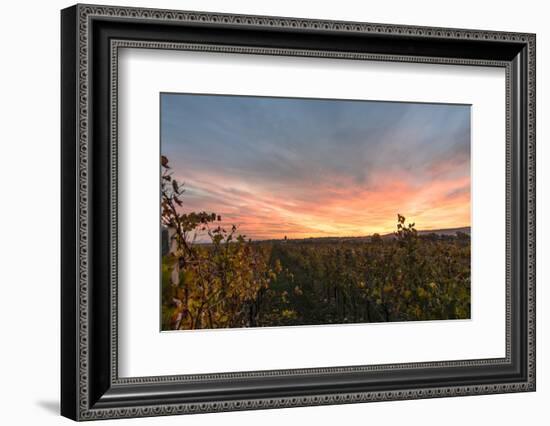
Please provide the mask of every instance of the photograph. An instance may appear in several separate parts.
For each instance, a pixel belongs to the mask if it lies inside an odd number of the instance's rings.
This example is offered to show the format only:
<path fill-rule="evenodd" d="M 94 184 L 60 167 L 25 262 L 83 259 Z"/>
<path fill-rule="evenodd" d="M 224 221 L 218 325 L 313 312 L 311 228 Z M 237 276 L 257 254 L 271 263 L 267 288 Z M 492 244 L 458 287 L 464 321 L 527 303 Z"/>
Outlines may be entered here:
<path fill-rule="evenodd" d="M 15 216 L 6 222 L 18 243 L 9 248 L 22 263 L 7 282 L 20 283 L 33 252 L 33 270 L 57 272 L 61 292 L 42 284 L 36 286 L 40 308 L 22 316 L 21 286 L 16 284 L 10 316 L 25 323 L 7 326 L 29 354 L 58 340 L 49 356 L 8 380 L 8 389 L 33 389 L 37 411 L 56 411 L 74 421 L 174 416 L 211 413 L 196 420 L 251 419 L 250 424 L 281 424 L 278 409 L 297 408 L 294 424 L 317 414 L 316 424 L 332 424 L 363 408 L 374 422 L 438 424 L 452 412 L 458 425 L 475 423 L 480 411 L 495 413 L 495 423 L 511 424 L 540 417 L 544 393 L 544 363 L 537 363 L 537 327 L 549 322 L 537 320 L 537 276 L 545 254 L 545 227 L 536 227 L 537 213 L 545 218 L 544 176 L 537 176 L 536 164 L 545 158 L 536 145 L 538 108 L 549 104 L 537 101 L 537 76 L 544 75 L 544 52 L 537 52 L 550 33 L 539 9 L 522 4 L 510 10 L 496 4 L 472 14 L 470 6 L 453 10 L 452 16 L 436 7 L 412 7 L 399 0 L 399 5 L 376 4 L 348 9 L 342 3 L 323 11 L 315 4 L 286 7 L 208 5 L 181 11 L 163 3 L 126 5 L 63 4 L 59 16 L 43 4 L 31 23 L 37 31 L 11 31 L 27 41 L 39 34 L 53 43 L 33 43 L 35 55 L 16 55 L 22 66 L 4 68 L 23 77 L 23 84 L 12 84 L 11 111 L 21 111 L 23 120 L 7 120 L 14 132 L 7 140 L 23 140 L 23 155 L 6 155 L 15 175 L 30 183 L 7 186 L 27 199 L 44 198 L 44 208 L 4 209 Z M 20 92 L 35 64 L 41 63 L 35 98 L 59 105 L 29 117 L 28 98 Z M 51 249 L 56 236 L 28 240 L 22 228 L 36 222 L 37 211 L 56 226 L 38 226 L 38 231 L 56 231 L 60 250 Z M 24 398 L 13 404 L 13 419 L 36 420 Z M 58 202 L 44 191 L 28 192 L 44 179 L 43 188 L 59 187 Z M 21 339 L 21 330 L 34 330 L 40 319 L 38 338 Z M 49 134 L 60 134 L 60 149 L 51 149 Z"/>
<path fill-rule="evenodd" d="M 49 297 L 33 297 L 56 315 L 57 347 L 43 369 L 56 394 L 61 415 L 76 421 L 206 414 L 205 419 L 246 416 L 254 423 L 281 424 L 275 409 L 302 407 L 295 412 L 306 417 L 305 407 L 327 406 L 321 416 L 330 425 L 365 404 L 373 421 L 408 422 L 417 418 L 426 424 L 426 403 L 436 424 L 449 413 L 458 413 L 457 424 L 474 423 L 480 411 L 495 413 L 499 425 L 538 419 L 546 394 L 540 394 L 541 367 L 537 361 L 537 331 L 547 334 L 537 314 L 537 259 L 546 254 L 536 217 L 544 212 L 544 176 L 537 181 L 537 131 L 537 75 L 545 75 L 538 49 L 550 35 L 541 13 L 528 5 L 495 13 L 498 4 L 472 14 L 470 7 L 459 8 L 450 16 L 435 7 L 391 7 L 385 4 L 328 11 L 310 5 L 276 10 L 255 4 L 249 7 L 208 6 L 200 10 L 163 9 L 163 4 L 123 6 L 86 4 L 64 5 L 53 26 L 45 9 L 33 25 L 56 45 L 36 44 L 29 67 L 58 56 L 50 77 L 37 80 L 47 92 L 37 97 L 55 103 L 58 88 L 60 108 L 48 108 L 31 120 L 17 84 L 12 85 L 27 124 L 17 122 L 11 140 L 20 140 L 22 130 L 36 130 L 37 162 L 27 164 L 32 149 L 7 159 L 35 181 L 56 170 L 60 203 L 47 196 L 45 206 L 57 205 L 59 209 L 14 209 L 14 219 L 6 222 L 20 243 L 12 252 L 29 264 L 29 242 L 20 231 L 38 211 L 52 212 L 61 248 L 49 266 L 59 273 L 60 293 L 40 284 Z M 37 390 L 38 406 L 52 411 L 55 399 L 40 396 L 40 387 L 16 377 L 8 387 Z M 7 327 L 19 334 L 50 315 L 33 309 L 28 324 Z M 61 149 L 49 149 L 47 131 L 59 132 Z M 48 335 L 40 332 L 23 351 L 31 353 Z M 28 199 L 29 185 L 10 185 Z M 15 303 L 12 318 L 22 318 L 21 303 Z M 15 404 L 14 417 L 32 411 Z M 23 265 L 11 281 L 20 283 Z M 32 239 L 51 246 L 53 238 Z M 504 398 L 526 404 L 503 404 Z"/>
<path fill-rule="evenodd" d="M 471 297 L 470 238 L 471 234 L 470 105 L 379 101 L 172 93 L 160 93 L 160 147 L 161 330 L 183 330 L 471 319 Z"/>

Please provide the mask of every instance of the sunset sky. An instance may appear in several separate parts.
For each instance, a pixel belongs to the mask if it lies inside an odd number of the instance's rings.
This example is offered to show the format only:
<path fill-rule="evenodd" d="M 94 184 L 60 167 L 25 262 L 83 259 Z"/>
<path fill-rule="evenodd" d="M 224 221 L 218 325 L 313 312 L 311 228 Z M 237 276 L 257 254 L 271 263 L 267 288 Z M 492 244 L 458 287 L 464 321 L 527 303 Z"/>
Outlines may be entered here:
<path fill-rule="evenodd" d="M 457 105 L 228 96 L 161 94 L 161 153 L 168 157 L 176 179 L 185 184 L 182 212 L 201 211 L 214 212 L 222 216 L 224 225 L 236 224 L 241 234 L 253 239 L 294 238 L 341 236 L 364 236 L 376 233 L 385 234 L 395 230 L 397 213 L 404 215 L 420 230 L 470 226 L 470 105 Z"/>

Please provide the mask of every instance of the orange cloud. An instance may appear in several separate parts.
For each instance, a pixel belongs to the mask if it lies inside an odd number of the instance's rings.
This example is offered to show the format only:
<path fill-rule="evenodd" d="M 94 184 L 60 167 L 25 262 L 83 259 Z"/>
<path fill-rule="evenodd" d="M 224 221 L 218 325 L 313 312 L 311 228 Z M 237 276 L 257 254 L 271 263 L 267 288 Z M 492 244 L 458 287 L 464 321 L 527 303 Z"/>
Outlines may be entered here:
<path fill-rule="evenodd" d="M 185 181 L 187 190 L 182 211 L 208 211 L 222 215 L 222 226 L 237 225 L 240 233 L 254 239 L 325 237 L 359 236 L 388 233 L 395 230 L 397 212 L 406 216 L 408 221 L 415 222 L 417 229 L 423 230 L 470 226 L 470 177 L 441 174 L 442 168 L 437 167 L 439 178 L 420 183 L 412 173 L 379 172 L 370 178 L 370 184 L 361 184 L 339 176 L 323 179 L 331 184 L 286 186 L 275 183 L 267 185 L 225 176 L 216 176 L 215 172 L 192 174 Z"/>

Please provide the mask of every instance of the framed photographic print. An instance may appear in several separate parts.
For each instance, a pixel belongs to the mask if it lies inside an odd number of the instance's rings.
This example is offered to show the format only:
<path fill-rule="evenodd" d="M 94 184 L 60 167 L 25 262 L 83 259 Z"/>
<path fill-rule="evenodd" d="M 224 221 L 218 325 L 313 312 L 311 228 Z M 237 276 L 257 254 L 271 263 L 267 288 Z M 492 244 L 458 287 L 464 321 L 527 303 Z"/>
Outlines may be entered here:
<path fill-rule="evenodd" d="M 62 415 L 77 420 L 132 417 L 528 391 L 535 391 L 535 36 L 531 34 L 86 5 L 77 5 L 61 11 L 62 42 Z"/>

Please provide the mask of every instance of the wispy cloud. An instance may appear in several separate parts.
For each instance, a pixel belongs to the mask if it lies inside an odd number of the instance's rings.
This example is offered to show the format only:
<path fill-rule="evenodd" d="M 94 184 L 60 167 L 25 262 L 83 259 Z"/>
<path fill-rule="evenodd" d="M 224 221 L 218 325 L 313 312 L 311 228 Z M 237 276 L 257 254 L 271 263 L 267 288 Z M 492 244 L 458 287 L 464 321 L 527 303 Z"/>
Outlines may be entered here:
<path fill-rule="evenodd" d="M 337 101 L 271 98 L 162 94 L 161 150 L 169 158 L 177 178 L 185 183 L 184 211 L 206 210 L 220 214 L 226 223 L 239 225 L 239 231 L 254 239 L 290 237 L 366 235 L 376 232 L 388 232 L 394 229 L 396 212 L 415 220 L 420 230 L 470 225 L 470 110 L 468 106 L 355 101 Z"/>

